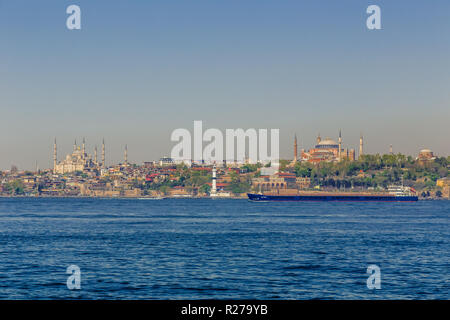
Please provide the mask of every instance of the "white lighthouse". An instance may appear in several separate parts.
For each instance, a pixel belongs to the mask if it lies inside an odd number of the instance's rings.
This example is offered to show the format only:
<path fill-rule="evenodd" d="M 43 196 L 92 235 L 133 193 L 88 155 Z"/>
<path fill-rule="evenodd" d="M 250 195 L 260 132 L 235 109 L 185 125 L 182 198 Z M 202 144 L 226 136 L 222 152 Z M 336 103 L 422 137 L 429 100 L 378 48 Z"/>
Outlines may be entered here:
<path fill-rule="evenodd" d="M 214 163 L 212 171 L 212 185 L 210 195 L 210 197 L 214 199 L 221 198 L 227 198 L 231 197 L 231 193 L 227 192 L 222 191 L 224 190 L 217 191 L 217 173 L 216 164 Z"/>
<path fill-rule="evenodd" d="M 216 174 L 217 172 L 215 163 L 212 170 L 212 184 L 211 193 L 211 197 L 213 197 L 217 196 L 217 187 L 216 182 L 217 178 Z"/>

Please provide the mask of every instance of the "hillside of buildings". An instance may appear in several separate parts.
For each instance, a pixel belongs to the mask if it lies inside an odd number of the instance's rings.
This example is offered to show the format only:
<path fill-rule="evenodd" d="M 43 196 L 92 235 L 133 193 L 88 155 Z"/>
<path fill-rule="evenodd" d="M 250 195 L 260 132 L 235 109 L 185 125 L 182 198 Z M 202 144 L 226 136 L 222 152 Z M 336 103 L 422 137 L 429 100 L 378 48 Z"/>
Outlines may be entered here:
<path fill-rule="evenodd" d="M 219 193 L 227 196 L 244 197 L 246 192 L 300 192 L 304 190 L 351 191 L 369 190 L 378 191 L 383 190 L 390 185 L 402 184 L 413 187 L 421 198 L 450 198 L 450 157 L 413 157 L 400 154 L 388 154 L 384 155 L 361 155 L 358 160 L 344 159 L 340 161 L 324 161 L 318 162 L 281 160 L 279 170 L 259 164 L 231 164 L 217 168 L 217 179 L 216 188 Z M 190 167 L 183 164 L 175 165 L 169 161 L 163 162 L 147 162 L 142 165 L 125 163 L 107 167 L 91 163 L 85 167 L 73 167 L 73 171 L 67 172 L 60 167 L 56 170 L 21 171 L 16 167 L 0 172 L 0 196 L 106 197 L 148 197 L 153 196 L 188 197 L 208 197 L 211 191 L 212 179 L 212 165 L 198 165 Z"/>
<path fill-rule="evenodd" d="M 380 155 L 363 155 L 356 161 L 326 162 L 322 162 L 316 165 L 306 162 L 296 162 L 294 166 L 290 166 L 286 161 L 282 161 L 281 170 L 295 173 L 297 177 L 310 178 L 312 187 L 320 186 L 321 189 L 329 189 L 333 190 L 340 189 L 384 189 L 391 185 L 395 185 L 402 184 L 413 187 L 418 192 L 421 197 L 441 197 L 445 194 L 448 198 L 448 178 L 450 170 L 450 157 L 435 157 L 428 159 L 419 158 L 415 159 L 413 157 L 400 154 L 392 154 Z"/>

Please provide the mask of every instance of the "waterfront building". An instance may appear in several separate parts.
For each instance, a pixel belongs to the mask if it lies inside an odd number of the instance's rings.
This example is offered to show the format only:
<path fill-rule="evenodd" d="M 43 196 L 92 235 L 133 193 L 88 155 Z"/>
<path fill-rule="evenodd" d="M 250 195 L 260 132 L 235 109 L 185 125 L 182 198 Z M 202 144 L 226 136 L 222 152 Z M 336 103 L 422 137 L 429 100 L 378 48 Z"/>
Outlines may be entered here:
<path fill-rule="evenodd" d="M 311 187 L 311 179 L 308 177 L 297 177 L 296 179 L 296 183 L 299 189 L 307 189 Z"/>
<path fill-rule="evenodd" d="M 275 190 L 280 189 L 297 188 L 297 179 L 294 173 L 279 172 L 269 176 L 262 176 L 252 179 L 252 185 L 253 189 L 261 192 Z"/>
<path fill-rule="evenodd" d="M 436 186 L 441 188 L 442 190 L 442 197 L 446 199 L 450 199 L 450 178 L 448 177 L 444 177 L 446 178 L 441 178 L 437 180 L 436 185 Z"/>
<path fill-rule="evenodd" d="M 450 179 L 449 177 L 445 177 L 445 178 L 438 179 L 436 183 L 436 186 L 441 188 L 442 190 L 442 194 L 443 198 L 450 199 Z"/>

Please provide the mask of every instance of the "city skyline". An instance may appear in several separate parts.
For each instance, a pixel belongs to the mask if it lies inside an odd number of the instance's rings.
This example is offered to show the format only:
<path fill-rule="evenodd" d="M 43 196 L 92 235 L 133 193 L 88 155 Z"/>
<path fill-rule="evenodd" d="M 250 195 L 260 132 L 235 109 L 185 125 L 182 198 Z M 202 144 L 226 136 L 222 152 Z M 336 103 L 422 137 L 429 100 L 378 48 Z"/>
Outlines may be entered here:
<path fill-rule="evenodd" d="M 450 43 L 442 41 L 445 31 L 450 31 L 450 3 L 440 0 L 433 3 L 402 1 L 350 1 L 343 3 L 325 3 L 291 1 L 267 2 L 256 1 L 216 3 L 201 0 L 188 4 L 181 1 L 147 3 L 132 1 L 125 4 L 102 1 L 76 1 L 82 11 L 82 30 L 66 29 L 66 9 L 73 1 L 0 1 L 0 38 L 2 42 L 0 53 L 0 170 L 8 170 L 13 163 L 22 169 L 34 169 L 37 161 L 40 168 L 51 168 L 53 140 L 57 136 L 61 156 L 69 153 L 74 139 L 86 138 L 89 153 L 105 139 L 107 144 L 107 164 L 122 162 L 124 145 L 128 145 L 130 163 L 140 163 L 171 155 L 170 133 L 177 128 L 192 130 L 193 120 L 203 120 L 207 128 L 280 128 L 280 158 L 292 159 L 292 140 L 297 133 L 300 149 L 313 147 L 318 133 L 335 140 L 341 128 L 345 146 L 358 150 L 360 132 L 364 134 L 366 153 L 388 153 L 392 143 L 394 152 L 417 156 L 420 149 L 429 148 L 438 156 L 450 155 L 449 135 Z M 382 12 L 382 30 L 368 30 L 365 25 L 366 9 L 369 4 L 378 4 Z"/>
<path fill-rule="evenodd" d="M 119 150 L 114 149 L 110 152 L 106 146 L 105 138 L 101 138 L 99 144 L 90 144 L 85 137 L 73 139 L 70 148 L 64 144 L 59 143 L 56 136 L 52 142 L 52 147 L 48 156 L 48 165 L 39 163 L 36 159 L 31 167 L 22 167 L 17 163 L 11 163 L 10 167 L 0 168 L 0 171 L 6 171 L 10 170 L 12 166 L 16 166 L 18 169 L 32 171 L 37 168 L 40 170 L 54 169 L 56 164 L 58 164 L 74 151 L 78 150 L 85 154 L 96 163 L 103 167 L 107 167 L 125 163 L 141 165 L 145 162 L 157 162 L 162 158 L 170 156 L 170 151 L 166 154 L 162 154 L 154 158 L 134 160 L 133 155 L 129 161 L 129 144 L 125 143 Z M 286 156 L 281 155 L 280 160 L 285 160 L 306 161 L 306 159 L 302 159 L 302 153 L 307 151 L 318 143 L 317 139 L 341 141 L 343 149 L 343 152 L 351 151 L 355 153 L 353 160 L 357 158 L 361 155 L 363 134 L 358 135 L 358 145 L 349 145 L 342 138 L 341 130 L 340 129 L 338 138 L 334 140 L 334 137 L 325 135 L 318 133 L 314 141 L 309 145 L 302 144 L 298 134 L 295 133 L 291 140 L 290 150 L 286 152 Z M 429 148 L 425 147 L 417 149 L 416 153 L 410 154 L 400 152 L 396 150 L 392 144 L 387 145 L 385 152 L 370 152 L 370 148 L 367 148 L 364 136 L 364 154 L 403 154 L 417 158 L 420 151 L 425 149 L 433 151 L 436 156 L 441 157 L 446 157 L 450 154 L 438 154 Z M 207 142 L 203 142 L 203 147 L 207 145 Z M 113 155 L 109 160 L 109 152 Z M 171 142 L 172 147 L 176 142 Z M 248 143 L 246 149 L 248 153 Z M 297 153 L 297 157 L 293 156 Z M 291 145 L 294 141 L 294 146 Z"/>

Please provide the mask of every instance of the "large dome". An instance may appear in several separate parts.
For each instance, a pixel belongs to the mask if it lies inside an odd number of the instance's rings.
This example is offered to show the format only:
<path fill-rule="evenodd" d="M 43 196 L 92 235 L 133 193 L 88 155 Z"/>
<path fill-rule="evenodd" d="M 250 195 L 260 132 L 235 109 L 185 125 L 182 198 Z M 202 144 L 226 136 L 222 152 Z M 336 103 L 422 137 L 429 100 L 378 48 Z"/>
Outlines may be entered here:
<path fill-rule="evenodd" d="M 323 140 L 318 143 L 318 145 L 337 145 L 337 143 L 333 140 L 329 138 L 327 138 Z"/>
<path fill-rule="evenodd" d="M 333 140 L 329 138 L 327 138 L 319 142 L 316 146 L 316 148 L 321 149 L 331 149 L 329 148 L 336 149 L 334 148 L 338 149 L 339 147 L 339 145 Z"/>

